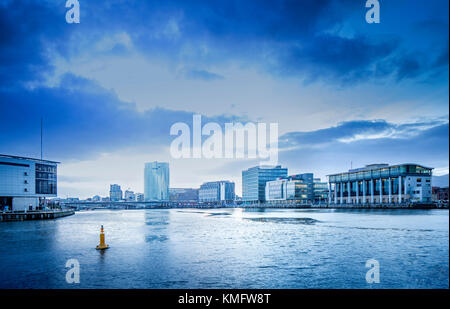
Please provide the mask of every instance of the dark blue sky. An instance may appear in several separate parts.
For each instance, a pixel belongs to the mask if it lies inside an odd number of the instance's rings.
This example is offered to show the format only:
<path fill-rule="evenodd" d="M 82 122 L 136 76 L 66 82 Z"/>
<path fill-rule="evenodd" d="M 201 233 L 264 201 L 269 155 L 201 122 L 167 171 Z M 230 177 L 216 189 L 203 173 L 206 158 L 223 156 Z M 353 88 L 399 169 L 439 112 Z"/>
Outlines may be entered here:
<path fill-rule="evenodd" d="M 256 163 L 250 160 L 173 160 L 167 151 L 172 138 L 169 134 L 170 125 L 180 121 L 191 124 L 193 112 L 222 124 L 230 120 L 276 122 L 280 132 L 280 163 L 288 167 L 291 173 L 314 172 L 320 177 L 356 166 L 378 162 L 394 163 L 415 162 L 434 167 L 437 174 L 448 174 L 448 108 L 449 44 L 448 1 L 380 1 L 381 24 L 367 24 L 365 1 L 316 0 L 312 1 L 94 1 L 80 0 L 81 24 L 68 24 L 65 20 L 65 0 L 21 1 L 0 0 L 0 153 L 33 156 L 39 155 L 39 118 L 44 117 L 44 153 L 46 158 L 63 162 L 60 169 L 60 194 L 88 196 L 98 193 L 106 195 L 109 183 L 116 182 L 137 191 L 142 191 L 142 168 L 145 161 L 162 160 L 171 162 L 172 187 L 195 187 L 204 181 L 222 179 L 235 180 L 240 195 L 240 171 Z"/>

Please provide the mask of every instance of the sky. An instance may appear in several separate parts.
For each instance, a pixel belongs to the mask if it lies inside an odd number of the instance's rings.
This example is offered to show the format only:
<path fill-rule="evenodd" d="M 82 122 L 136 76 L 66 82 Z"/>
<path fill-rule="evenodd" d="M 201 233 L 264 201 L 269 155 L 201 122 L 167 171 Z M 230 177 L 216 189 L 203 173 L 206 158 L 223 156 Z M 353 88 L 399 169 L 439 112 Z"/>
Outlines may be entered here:
<path fill-rule="evenodd" d="M 173 123 L 183 122 L 192 127 L 193 114 L 201 115 L 203 123 L 215 122 L 222 126 L 227 122 L 278 123 L 279 161 L 292 174 L 311 172 L 326 181 L 326 175 L 373 163 L 417 163 L 434 168 L 434 175 L 448 175 L 449 163 L 449 4 L 447 0 L 413 1 L 380 1 L 380 23 L 367 23 L 365 17 L 367 9 L 363 0 L 266 1 L 262 0 L 224 1 L 168 0 L 164 1 L 80 0 L 80 23 L 67 24 L 65 0 L 0 0 L 0 154 L 40 157 L 40 119 L 43 118 L 43 158 L 61 162 L 58 171 L 58 196 L 88 198 L 97 194 L 107 197 L 110 183 L 118 183 L 125 189 L 142 192 L 144 163 L 154 161 L 170 162 L 170 187 L 197 187 L 205 181 L 228 180 L 235 181 L 237 194 L 241 195 L 241 170 L 257 165 L 260 160 L 240 159 L 172 158 L 169 147 L 175 137 L 169 134 Z"/>

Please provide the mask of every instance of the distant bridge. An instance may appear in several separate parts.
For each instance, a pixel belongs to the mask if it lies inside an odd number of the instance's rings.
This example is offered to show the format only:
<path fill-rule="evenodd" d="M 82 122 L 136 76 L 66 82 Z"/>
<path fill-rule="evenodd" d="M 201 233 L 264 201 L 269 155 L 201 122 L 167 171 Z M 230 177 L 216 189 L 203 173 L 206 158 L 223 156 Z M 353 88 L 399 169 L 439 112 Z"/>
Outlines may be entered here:
<path fill-rule="evenodd" d="M 209 203 L 190 201 L 151 201 L 145 202 L 123 201 L 100 201 L 96 202 L 90 201 L 86 202 L 80 201 L 75 202 L 59 202 L 62 207 L 78 209 L 140 209 L 163 208 L 205 208 L 228 207 L 235 207 L 239 205 L 235 204 L 224 204 L 220 202 L 207 202 Z"/>

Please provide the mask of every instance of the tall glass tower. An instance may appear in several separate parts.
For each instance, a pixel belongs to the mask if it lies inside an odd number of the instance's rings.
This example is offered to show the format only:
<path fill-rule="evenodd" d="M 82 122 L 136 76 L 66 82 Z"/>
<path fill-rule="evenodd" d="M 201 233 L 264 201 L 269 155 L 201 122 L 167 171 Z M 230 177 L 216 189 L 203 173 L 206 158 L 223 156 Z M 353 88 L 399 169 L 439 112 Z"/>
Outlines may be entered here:
<path fill-rule="evenodd" d="M 169 164 L 164 162 L 154 162 L 148 163 L 145 164 L 144 177 L 144 193 L 145 201 L 169 201 Z"/>
<path fill-rule="evenodd" d="M 287 168 L 283 168 L 279 165 L 277 166 L 258 166 L 247 169 L 242 172 L 242 192 L 244 201 L 261 202 L 265 202 L 265 190 L 266 182 L 278 179 L 278 178 L 287 176 Z"/>

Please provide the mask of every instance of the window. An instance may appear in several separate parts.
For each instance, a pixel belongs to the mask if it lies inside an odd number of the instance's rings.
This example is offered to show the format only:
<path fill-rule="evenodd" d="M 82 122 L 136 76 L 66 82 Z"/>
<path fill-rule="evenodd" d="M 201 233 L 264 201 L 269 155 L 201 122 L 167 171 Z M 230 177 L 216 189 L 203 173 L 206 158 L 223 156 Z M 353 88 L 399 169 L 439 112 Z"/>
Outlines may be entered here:
<path fill-rule="evenodd" d="M 28 189 L 26 188 L 24 188 L 24 192 L 28 192 Z"/>
<path fill-rule="evenodd" d="M 26 172 L 24 172 L 24 176 L 28 176 L 28 173 Z"/>
<path fill-rule="evenodd" d="M 28 184 L 28 181 L 26 180 L 24 180 L 24 184 Z"/>

